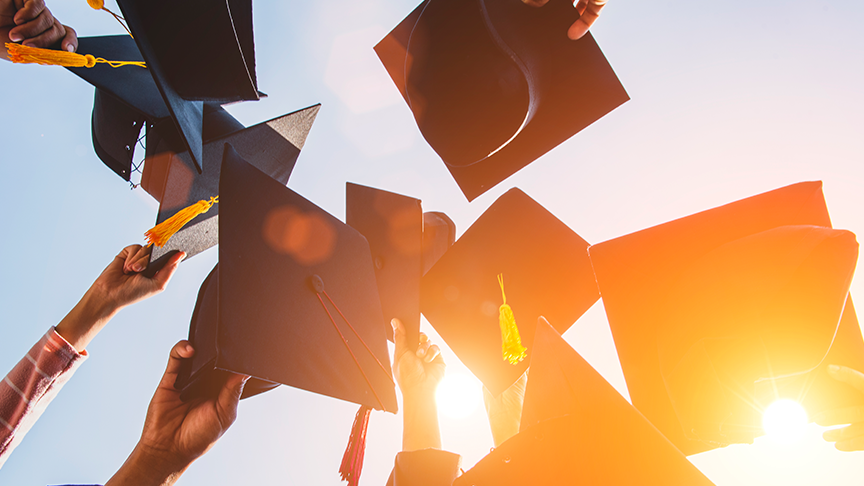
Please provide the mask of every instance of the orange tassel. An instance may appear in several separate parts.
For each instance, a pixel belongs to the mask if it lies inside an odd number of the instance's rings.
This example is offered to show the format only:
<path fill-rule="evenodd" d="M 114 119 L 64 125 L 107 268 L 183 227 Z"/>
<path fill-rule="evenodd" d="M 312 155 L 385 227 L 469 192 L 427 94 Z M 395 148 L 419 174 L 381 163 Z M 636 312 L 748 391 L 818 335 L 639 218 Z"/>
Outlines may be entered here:
<path fill-rule="evenodd" d="M 13 43 L 6 43 L 5 45 L 10 60 L 14 63 L 34 63 L 44 65 L 54 65 L 66 67 L 83 67 L 92 68 L 98 63 L 104 63 L 109 65 L 114 68 L 127 65 L 132 65 L 146 68 L 146 63 L 138 61 L 109 61 L 102 58 L 96 58 L 90 54 L 84 55 L 76 53 L 64 51 L 31 47 Z"/>
<path fill-rule="evenodd" d="M 498 277 L 499 286 L 501 287 L 503 303 L 499 308 L 499 322 L 502 338 L 502 351 L 503 359 L 511 364 L 515 365 L 522 361 L 527 355 L 527 348 L 522 346 L 519 333 L 511 307 L 506 302 L 506 296 L 504 292 L 503 274 L 499 274 Z"/>
<path fill-rule="evenodd" d="M 210 197 L 210 200 L 201 200 L 194 204 L 181 210 L 166 220 L 147 231 L 145 235 L 148 241 L 148 246 L 152 244 L 158 247 L 164 246 L 172 236 L 198 215 L 206 213 L 214 204 L 218 203 L 218 196 Z"/>
<path fill-rule="evenodd" d="M 104 7 L 104 0 L 87 0 L 88 5 L 92 8 L 96 10 L 102 10 L 107 12 L 113 16 L 121 25 L 132 38 L 132 35 L 128 28 L 125 24 L 124 19 L 110 10 Z"/>

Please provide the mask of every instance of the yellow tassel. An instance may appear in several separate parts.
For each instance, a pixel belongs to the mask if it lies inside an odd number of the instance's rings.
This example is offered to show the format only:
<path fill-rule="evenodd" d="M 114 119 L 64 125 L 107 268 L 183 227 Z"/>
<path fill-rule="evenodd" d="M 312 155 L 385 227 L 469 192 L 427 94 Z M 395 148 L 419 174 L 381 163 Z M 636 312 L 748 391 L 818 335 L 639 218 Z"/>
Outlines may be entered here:
<path fill-rule="evenodd" d="M 132 38 L 132 35 L 128 28 L 124 23 L 124 19 L 110 10 L 104 7 L 104 0 L 87 0 L 88 5 L 92 8 L 96 10 L 103 10 L 107 12 L 113 16 L 121 25 Z"/>
<path fill-rule="evenodd" d="M 172 236 L 198 215 L 206 213 L 211 208 L 213 204 L 218 203 L 218 196 L 211 197 L 209 201 L 205 200 L 201 200 L 194 204 L 181 210 L 166 220 L 147 231 L 145 235 L 148 241 L 148 246 L 152 244 L 161 247 L 165 245 Z"/>
<path fill-rule="evenodd" d="M 132 65 L 146 68 L 146 63 L 137 61 L 109 61 L 102 58 L 96 58 L 90 54 L 84 55 L 65 51 L 30 47 L 19 44 L 11 43 L 6 43 L 5 45 L 10 60 L 15 63 L 34 63 L 44 65 L 54 65 L 66 67 L 83 67 L 92 68 L 98 63 L 104 63 L 109 65 L 114 68 L 127 65 Z"/>
<path fill-rule="evenodd" d="M 503 274 L 499 274 L 498 277 L 499 286 L 501 287 L 503 303 L 499 308 L 499 322 L 502 338 L 502 349 L 503 359 L 511 364 L 515 365 L 522 361 L 527 355 L 527 348 L 522 346 L 519 333 L 511 307 L 506 302 L 506 296 L 504 292 Z"/>

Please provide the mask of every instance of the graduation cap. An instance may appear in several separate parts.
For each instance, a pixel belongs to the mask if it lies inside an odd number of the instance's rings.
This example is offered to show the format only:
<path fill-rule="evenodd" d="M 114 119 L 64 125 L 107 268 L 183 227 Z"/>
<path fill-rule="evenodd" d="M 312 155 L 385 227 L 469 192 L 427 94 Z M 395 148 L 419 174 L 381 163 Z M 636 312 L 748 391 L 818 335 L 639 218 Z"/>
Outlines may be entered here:
<path fill-rule="evenodd" d="M 592 246 L 590 254 L 633 404 L 687 455 L 734 443 L 750 442 L 763 432 L 759 424 L 762 410 L 779 396 L 797 399 L 807 406 L 811 417 L 823 407 L 853 399 L 846 385 L 832 381 L 824 371 L 826 353 L 844 364 L 863 363 L 864 347 L 847 291 L 857 256 L 857 245 L 851 233 L 832 230 L 819 181 L 788 186 Z"/>
<path fill-rule="evenodd" d="M 204 128 L 208 137 L 204 147 L 203 158 L 205 170 L 201 175 L 195 171 L 188 152 L 175 153 L 169 143 L 160 138 L 151 139 L 148 143 L 148 156 L 145 160 L 141 186 L 161 203 L 155 223 L 160 224 L 196 202 L 218 196 L 224 143 L 230 143 L 245 160 L 284 186 L 286 185 L 321 105 L 316 105 L 246 128 L 221 107 L 205 104 Z M 151 261 L 155 262 L 181 250 L 192 256 L 217 244 L 218 238 L 219 205 L 215 204 L 206 213 L 196 216 L 178 231 L 162 246 L 152 248 Z"/>
<path fill-rule="evenodd" d="M 454 482 L 454 486 L 481 485 L 550 485 L 573 484 L 693 486 L 713 484 L 642 415 L 631 405 L 565 341 L 551 325 L 541 320 L 537 325 L 530 372 L 525 394 L 520 432 L 499 446 Z"/>
<path fill-rule="evenodd" d="M 540 9 L 515 1 L 460 0 L 425 0 L 374 48 L 412 111 L 421 133 L 442 159 L 468 200 L 472 200 L 628 100 L 627 94 L 590 33 L 575 42 L 566 37 L 568 28 L 579 16 L 571 1 L 553 0 Z"/>
<path fill-rule="evenodd" d="M 587 252 L 588 244 L 562 222 L 519 189 L 514 188 L 503 195 L 462 235 L 421 280 L 421 311 L 458 357 L 484 384 L 495 397 L 520 378 L 529 362 L 503 359 L 502 346 L 510 350 L 508 339 L 502 339 L 502 334 L 508 334 L 512 329 L 502 325 L 510 313 L 516 319 L 519 340 L 530 358 L 536 319 L 541 315 L 546 315 L 561 333 L 569 328 L 599 297 Z M 498 278 L 503 275 L 504 297 Z"/>
<path fill-rule="evenodd" d="M 383 313 L 385 317 L 385 332 L 389 340 L 393 340 L 393 332 L 388 320 L 392 318 L 399 318 L 406 327 L 408 343 L 418 340 L 420 321 L 420 280 L 427 267 L 431 266 L 455 241 L 455 224 L 443 213 L 424 213 L 419 199 L 352 183 L 346 183 L 346 223 L 359 232 L 366 238 L 370 246 Z"/>
<path fill-rule="evenodd" d="M 368 408 L 395 412 L 397 407 L 373 266 L 368 245 L 362 235 L 242 159 L 230 145 L 226 143 L 220 183 L 219 265 L 215 296 L 210 292 L 213 282 L 205 283 L 198 303 L 202 309 L 216 309 L 215 318 L 193 320 L 190 339 L 198 351 L 187 374 L 181 375 L 176 386 L 187 396 L 196 396 L 195 386 L 205 386 L 215 369 L 247 374 L 263 382 L 279 383 L 363 405 Z M 208 293 L 216 303 L 207 305 Z"/>
<path fill-rule="evenodd" d="M 204 121 L 205 102 L 219 104 L 244 100 L 258 100 L 263 94 L 257 91 L 254 61 L 251 8 L 250 1 L 210 2 L 188 2 L 180 6 L 161 1 L 147 2 L 120 0 L 119 4 L 134 36 L 107 36 L 80 38 L 78 50 L 100 58 L 130 61 L 146 61 L 146 69 L 134 66 L 116 69 L 106 64 L 68 69 L 97 88 L 92 122 L 94 147 L 101 160 L 124 179 L 129 180 L 133 153 L 142 124 L 148 122 L 148 136 L 153 129 L 173 141 L 177 152 L 188 151 L 193 166 L 200 174 L 203 165 Z"/>

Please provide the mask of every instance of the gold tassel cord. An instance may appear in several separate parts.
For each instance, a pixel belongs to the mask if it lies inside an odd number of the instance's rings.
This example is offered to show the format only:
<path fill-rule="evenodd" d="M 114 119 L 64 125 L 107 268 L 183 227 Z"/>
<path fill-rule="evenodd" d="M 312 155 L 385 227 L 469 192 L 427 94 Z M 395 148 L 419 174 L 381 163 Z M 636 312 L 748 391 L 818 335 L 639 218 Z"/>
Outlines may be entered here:
<path fill-rule="evenodd" d="M 105 7 L 104 6 L 104 0 L 87 0 L 88 5 L 92 8 L 96 10 L 102 10 L 110 14 L 117 20 L 130 36 L 134 38 L 125 23 L 124 24 L 125 19 Z"/>
<path fill-rule="evenodd" d="M 31 47 L 13 43 L 6 43 L 5 45 L 10 60 L 14 63 L 33 63 L 43 65 L 54 65 L 66 67 L 84 67 L 91 68 L 100 63 L 103 63 L 115 68 L 128 65 L 146 68 L 146 63 L 139 61 L 111 61 L 101 58 L 97 58 L 89 54 L 85 55 L 64 51 Z"/>
<path fill-rule="evenodd" d="M 166 220 L 147 231 L 144 235 L 148 241 L 148 245 L 154 245 L 158 247 L 164 246 L 172 236 L 198 215 L 206 213 L 214 204 L 218 203 L 219 196 L 209 198 L 211 200 L 201 200 L 194 204 L 181 210 Z"/>
<path fill-rule="evenodd" d="M 502 339 L 502 351 L 503 359 L 513 365 L 517 364 L 526 358 L 528 349 L 522 346 L 519 333 L 511 307 L 506 302 L 506 295 L 504 291 L 503 274 L 498 274 L 498 282 L 502 292 L 503 303 L 499 308 L 499 323 Z"/>

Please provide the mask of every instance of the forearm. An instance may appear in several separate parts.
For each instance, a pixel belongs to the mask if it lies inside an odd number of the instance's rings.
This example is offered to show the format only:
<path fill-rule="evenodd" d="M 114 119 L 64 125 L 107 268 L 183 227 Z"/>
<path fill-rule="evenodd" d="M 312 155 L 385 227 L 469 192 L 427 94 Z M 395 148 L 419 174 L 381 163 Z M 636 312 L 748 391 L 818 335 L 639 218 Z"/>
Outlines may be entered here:
<path fill-rule="evenodd" d="M 434 393 L 422 395 L 414 395 L 405 393 L 403 407 L 403 451 L 412 451 L 426 449 L 442 449 L 441 437 L 436 403 Z"/>
<path fill-rule="evenodd" d="M 106 303 L 104 299 L 98 298 L 92 287 L 56 327 L 57 332 L 77 350 L 82 352 L 92 340 L 117 312 L 116 308 Z"/>
<path fill-rule="evenodd" d="M 84 359 L 86 355 L 80 354 L 51 329 L 27 354 L 0 383 L 0 467 L 2 465 Z"/>

